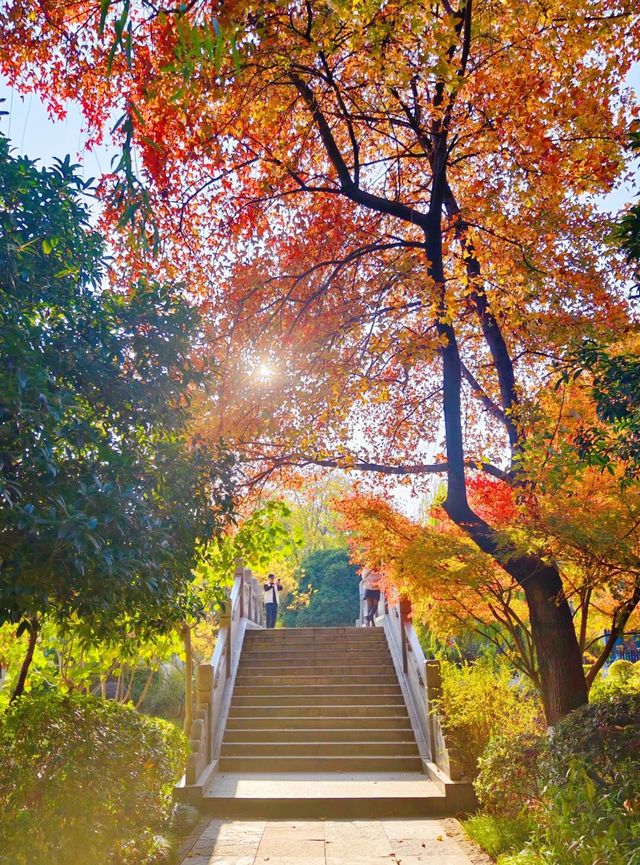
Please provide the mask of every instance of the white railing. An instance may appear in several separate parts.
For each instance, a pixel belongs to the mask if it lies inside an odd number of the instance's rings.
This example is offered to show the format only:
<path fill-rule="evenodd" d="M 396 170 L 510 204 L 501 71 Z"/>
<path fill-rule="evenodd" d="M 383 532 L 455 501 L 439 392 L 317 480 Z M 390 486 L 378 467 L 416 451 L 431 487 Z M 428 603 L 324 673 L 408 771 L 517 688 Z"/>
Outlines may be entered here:
<path fill-rule="evenodd" d="M 390 598 L 382 594 L 378 608 L 376 623 L 382 624 L 401 685 L 421 756 L 426 761 L 432 761 L 431 737 L 426 660 L 410 620 L 410 604 L 406 599 Z"/>
<path fill-rule="evenodd" d="M 430 774 L 440 771 L 450 780 L 455 781 L 461 779 L 461 773 L 446 745 L 437 708 L 437 702 L 441 696 L 441 673 L 439 661 L 426 659 L 411 620 L 411 605 L 408 599 L 381 593 L 375 624 L 383 627 L 403 693 L 421 757 L 426 771 Z M 364 624 L 367 603 L 362 598 L 359 624 Z"/>
<path fill-rule="evenodd" d="M 240 561 L 234 571 L 234 580 L 225 609 L 220 618 L 220 626 L 210 663 L 200 664 L 196 672 L 196 705 L 190 737 L 191 752 L 188 758 L 185 780 L 186 786 L 202 783 L 203 774 L 214 771 L 221 745 L 223 733 L 245 633 L 248 628 L 263 628 L 265 623 L 265 617 L 261 584 Z"/>

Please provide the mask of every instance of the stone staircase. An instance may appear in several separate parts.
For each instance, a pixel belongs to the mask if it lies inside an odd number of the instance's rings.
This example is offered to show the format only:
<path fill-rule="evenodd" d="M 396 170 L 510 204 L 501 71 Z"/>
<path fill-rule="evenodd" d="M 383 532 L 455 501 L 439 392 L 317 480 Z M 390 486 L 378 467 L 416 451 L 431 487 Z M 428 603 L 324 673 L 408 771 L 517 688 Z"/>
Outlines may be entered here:
<path fill-rule="evenodd" d="M 421 771 L 421 761 L 399 684 L 382 629 L 344 629 L 255 630 L 246 635 L 220 756 L 220 771 L 306 772 L 311 771 L 361 772 L 374 771 Z"/>
<path fill-rule="evenodd" d="M 445 794 L 423 774 L 423 764 L 383 629 L 379 628 L 309 628 L 290 630 L 250 630 L 246 632 L 223 737 L 216 774 L 202 798 L 208 811 L 221 817 L 363 817 L 380 815 L 411 816 L 441 813 Z"/>

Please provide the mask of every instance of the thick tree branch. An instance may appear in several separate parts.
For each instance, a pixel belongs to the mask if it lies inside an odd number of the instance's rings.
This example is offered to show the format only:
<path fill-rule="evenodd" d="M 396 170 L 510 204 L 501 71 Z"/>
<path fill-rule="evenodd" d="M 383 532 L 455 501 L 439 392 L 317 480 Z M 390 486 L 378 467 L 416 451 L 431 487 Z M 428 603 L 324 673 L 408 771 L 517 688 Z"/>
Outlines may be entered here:
<path fill-rule="evenodd" d="M 587 687 L 590 687 L 598 673 L 609 657 L 617 640 L 624 632 L 625 626 L 629 618 L 640 602 L 640 582 L 636 586 L 632 596 L 618 609 L 614 615 L 611 631 L 608 637 L 602 652 L 595 662 L 589 670 L 586 676 Z"/>
<path fill-rule="evenodd" d="M 513 456 L 519 451 L 521 444 L 519 434 L 509 414 L 518 403 L 513 362 L 511 358 L 499 324 L 489 308 L 488 300 L 480 279 L 481 275 L 480 265 L 476 255 L 474 246 L 468 235 L 468 225 L 462 216 L 461 211 L 448 183 L 444 199 L 444 205 L 448 214 L 454 222 L 454 232 L 463 249 L 468 278 L 472 288 L 469 298 L 478 317 L 484 337 L 492 357 L 498 381 L 505 424 Z"/>
<path fill-rule="evenodd" d="M 353 180 L 329 125 L 310 86 L 295 71 L 289 71 L 289 78 L 300 94 L 311 113 L 317 127 L 327 155 L 337 173 L 342 193 L 352 201 L 377 212 L 391 215 L 427 230 L 429 222 L 427 215 L 407 205 L 362 190 Z"/>
<path fill-rule="evenodd" d="M 319 466 L 331 468 L 343 468 L 358 471 L 374 472 L 384 474 L 402 476 L 432 474 L 442 474 L 448 472 L 448 462 L 441 462 L 429 464 L 388 465 L 366 461 L 349 462 L 348 457 L 343 461 L 336 459 L 320 459 L 308 458 L 309 462 Z M 494 477 L 504 480 L 508 480 L 509 474 L 494 465 L 473 460 L 466 460 L 465 465 L 469 468 L 482 471 Z"/>

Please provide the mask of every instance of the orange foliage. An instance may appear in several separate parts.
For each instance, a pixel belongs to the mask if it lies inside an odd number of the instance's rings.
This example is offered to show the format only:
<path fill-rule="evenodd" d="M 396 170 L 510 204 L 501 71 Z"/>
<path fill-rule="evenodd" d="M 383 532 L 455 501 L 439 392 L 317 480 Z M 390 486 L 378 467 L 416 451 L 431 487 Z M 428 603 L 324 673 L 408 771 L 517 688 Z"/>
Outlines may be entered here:
<path fill-rule="evenodd" d="M 591 198 L 612 188 L 624 169 L 623 143 L 633 106 L 622 85 L 639 33 L 639 15 L 611 0 L 498 4 L 486 1 L 473 3 L 470 43 L 462 73 L 462 12 L 445 4 L 361 2 L 192 2 L 163 11 L 139 0 L 126 4 L 97 0 L 10 0 L 0 12 L 1 70 L 23 89 L 37 89 L 59 115 L 66 98 L 79 98 L 94 139 L 121 113 L 129 118 L 142 181 L 164 245 L 153 267 L 183 282 L 200 299 L 208 321 L 201 352 L 213 354 L 226 374 L 215 402 L 201 407 L 200 433 L 233 440 L 262 471 L 329 457 L 346 466 L 365 461 L 395 465 L 428 463 L 441 433 L 440 337 L 433 323 L 439 300 L 424 257 L 424 226 L 392 209 L 401 205 L 417 215 L 429 212 L 433 174 L 428 152 L 432 125 L 449 111 L 448 185 L 466 222 L 465 244 L 473 246 L 488 299 L 527 390 L 535 390 L 568 339 L 584 330 L 616 331 L 628 318 L 616 284 L 621 265 L 602 246 L 609 226 Z M 447 279 L 446 317 L 455 321 L 463 359 L 479 385 L 465 388 L 466 449 L 470 459 L 500 462 L 505 444 L 504 427 L 487 420 L 480 392 L 498 406 L 500 398 L 480 329 L 470 310 L 468 254 L 455 238 L 453 210 L 444 207 L 442 243 Z M 295 76 L 304 78 L 325 114 L 352 185 L 386 203 L 382 209 L 357 201 L 330 158 L 310 104 L 303 98 Z M 142 254 L 122 233 L 112 239 L 124 279 Z M 252 372 L 263 357 L 273 357 L 278 373 L 265 387 Z M 102 195 L 109 196 L 117 177 L 105 177 Z M 120 215 L 107 207 L 107 220 Z"/>
<path fill-rule="evenodd" d="M 513 487 L 504 481 L 479 474 L 475 474 L 469 478 L 467 485 L 470 503 L 476 513 L 491 524 L 500 529 L 504 529 L 513 523 L 519 515 L 516 499 L 516 493 Z"/>

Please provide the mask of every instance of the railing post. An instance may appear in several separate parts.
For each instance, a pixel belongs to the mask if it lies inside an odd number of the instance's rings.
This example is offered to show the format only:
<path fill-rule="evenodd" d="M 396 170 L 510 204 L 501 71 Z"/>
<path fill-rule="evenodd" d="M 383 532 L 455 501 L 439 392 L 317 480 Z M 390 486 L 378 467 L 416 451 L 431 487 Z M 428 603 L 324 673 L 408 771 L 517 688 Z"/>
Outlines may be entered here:
<path fill-rule="evenodd" d="M 428 659 L 426 662 L 426 688 L 427 704 L 432 747 L 435 753 L 437 738 L 437 727 L 436 706 L 442 695 L 442 679 L 440 661 L 433 659 Z"/>
<path fill-rule="evenodd" d="M 252 607 L 253 613 L 252 621 L 258 625 L 260 620 L 259 605 L 259 583 L 256 577 L 252 577 L 251 582 Z"/>
<path fill-rule="evenodd" d="M 206 731 L 206 742 L 207 762 L 211 762 L 211 752 L 213 733 L 213 726 L 215 722 L 213 715 L 212 697 L 214 680 L 213 673 L 213 668 L 211 664 L 200 664 L 197 669 L 196 677 L 197 699 L 198 713 L 206 706 L 206 714 L 203 719 Z"/>
<path fill-rule="evenodd" d="M 244 568 L 244 577 L 242 587 L 243 610 L 248 619 L 251 619 L 251 585 L 252 573 L 249 568 Z M 244 601 L 245 590 L 247 594 L 246 605 Z"/>
<path fill-rule="evenodd" d="M 196 783 L 206 765 L 211 761 L 213 712 L 213 702 L 212 698 L 213 686 L 213 668 L 211 664 L 203 664 L 198 666 L 196 674 L 196 709 L 194 718 L 189 731 L 191 752 L 188 756 L 186 770 L 186 783 L 191 786 Z"/>
<path fill-rule="evenodd" d="M 220 618 L 220 632 L 225 628 L 227 633 L 226 646 L 226 655 L 225 672 L 227 679 L 231 674 L 231 633 L 232 621 L 231 598 L 229 597 L 226 604 L 225 609 Z"/>

